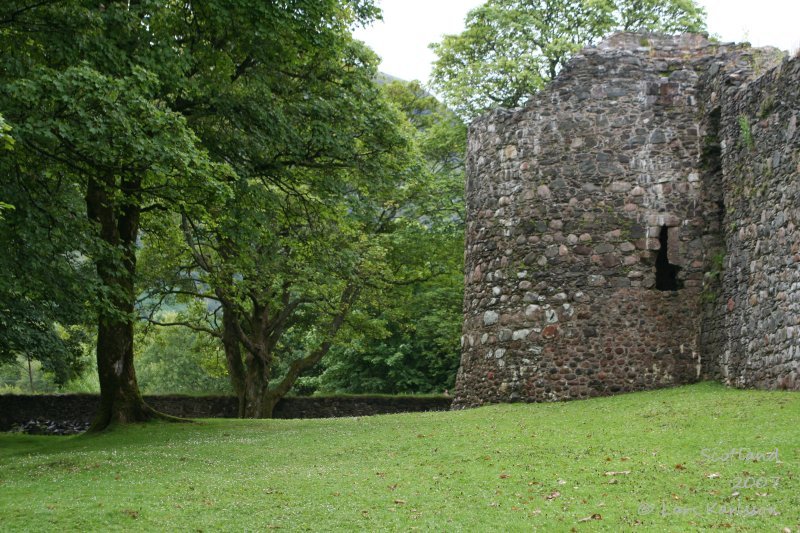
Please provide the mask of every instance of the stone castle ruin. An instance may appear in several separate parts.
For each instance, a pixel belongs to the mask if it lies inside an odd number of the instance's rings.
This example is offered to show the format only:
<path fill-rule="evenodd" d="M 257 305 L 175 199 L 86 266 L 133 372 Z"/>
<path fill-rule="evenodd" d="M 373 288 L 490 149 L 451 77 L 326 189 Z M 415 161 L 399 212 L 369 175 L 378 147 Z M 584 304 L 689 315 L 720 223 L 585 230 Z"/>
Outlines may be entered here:
<path fill-rule="evenodd" d="M 456 383 L 455 408 L 494 402 L 567 400 L 671 386 L 712 378 L 739 387 L 800 390 L 800 84 L 800 58 L 788 59 L 776 49 L 712 43 L 694 33 L 675 37 L 621 33 L 575 57 L 550 85 L 520 109 L 493 111 L 470 126 L 467 162 L 466 282 L 461 365 Z"/>

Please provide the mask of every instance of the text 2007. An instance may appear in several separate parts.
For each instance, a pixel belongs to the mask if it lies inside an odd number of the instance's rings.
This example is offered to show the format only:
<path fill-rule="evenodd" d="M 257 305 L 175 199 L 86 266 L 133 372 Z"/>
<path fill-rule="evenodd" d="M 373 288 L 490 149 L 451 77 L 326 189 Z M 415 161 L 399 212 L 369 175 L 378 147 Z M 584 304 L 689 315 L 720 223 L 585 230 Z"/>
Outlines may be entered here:
<path fill-rule="evenodd" d="M 760 476 L 762 477 L 747 476 L 745 477 L 740 477 L 735 479 L 733 486 L 734 489 L 742 489 L 765 488 L 772 487 L 777 488 L 779 484 L 780 478 L 776 476 L 768 477 Z"/>

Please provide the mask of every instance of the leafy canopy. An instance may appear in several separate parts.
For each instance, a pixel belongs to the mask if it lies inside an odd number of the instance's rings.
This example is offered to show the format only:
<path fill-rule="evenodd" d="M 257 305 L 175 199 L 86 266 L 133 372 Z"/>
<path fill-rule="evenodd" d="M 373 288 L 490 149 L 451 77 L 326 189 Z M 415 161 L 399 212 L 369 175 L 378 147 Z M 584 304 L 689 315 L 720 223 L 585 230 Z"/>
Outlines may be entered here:
<path fill-rule="evenodd" d="M 385 269 L 395 283 L 369 286 L 348 320 L 347 333 L 323 362 L 324 372 L 303 381 L 305 387 L 330 392 L 377 392 L 384 393 L 433 392 L 452 387 L 458 365 L 460 349 L 461 310 L 463 295 L 463 155 L 465 151 L 466 128 L 458 118 L 417 83 L 396 81 L 384 85 L 384 92 L 413 128 L 413 140 L 421 155 L 423 167 L 414 178 L 405 180 L 402 197 L 396 194 L 397 209 L 392 212 L 392 232 L 380 236 L 386 243 Z"/>
<path fill-rule="evenodd" d="M 457 35 L 445 35 L 442 42 L 430 45 L 437 55 L 431 77 L 431 85 L 443 95 L 446 103 L 464 118 L 471 119 L 492 108 L 518 106 L 552 79 L 574 53 L 615 31 L 647 31 L 668 33 L 685 32 L 699 32 L 705 29 L 705 12 L 692 0 L 488 0 L 485 4 L 473 10 L 467 15 L 465 31 Z"/>

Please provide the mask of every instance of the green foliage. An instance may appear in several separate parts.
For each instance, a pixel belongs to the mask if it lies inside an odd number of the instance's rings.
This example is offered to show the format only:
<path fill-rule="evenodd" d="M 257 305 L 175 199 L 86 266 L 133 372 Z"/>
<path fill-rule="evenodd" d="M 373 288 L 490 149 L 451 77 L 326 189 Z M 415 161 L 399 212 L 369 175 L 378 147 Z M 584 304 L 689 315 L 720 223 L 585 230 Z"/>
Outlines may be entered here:
<path fill-rule="evenodd" d="M 383 87 L 390 99 L 414 127 L 414 142 L 419 147 L 424 163 L 423 171 L 412 185 L 394 218 L 394 230 L 388 249 L 387 264 L 396 282 L 368 291 L 350 317 L 347 333 L 323 364 L 325 368 L 321 374 L 304 382 L 305 388 L 323 391 L 400 393 L 441 391 L 452 386 L 459 361 L 461 312 L 463 297 L 463 158 L 466 136 L 465 126 L 456 116 L 414 82 L 392 82 Z"/>
<path fill-rule="evenodd" d="M 13 154 L 20 156 L 15 165 L 9 157 L 0 159 L 0 170 L 5 178 L 0 183 L 0 195 L 16 207 L 5 212 L 0 224 L 0 271 L 4 272 L 0 280 L 0 363 L 16 361 L 20 357 L 39 361 L 62 385 L 85 367 L 82 345 L 88 341 L 87 325 L 92 321 L 92 313 L 87 301 L 87 293 L 93 289 L 95 280 L 93 269 L 86 257 L 88 243 L 82 236 L 87 224 L 81 213 L 82 200 L 68 184 L 53 176 L 41 174 L 37 180 L 16 170 L 36 168 L 38 158 L 26 159 L 18 148 Z"/>
<path fill-rule="evenodd" d="M 81 343 L 85 340 L 85 332 L 79 325 L 87 319 L 82 306 L 69 300 L 76 295 L 77 281 L 86 273 L 68 253 L 75 251 L 76 241 L 67 224 L 45 229 L 58 217 L 70 218 L 69 204 L 74 197 L 61 204 L 50 201 L 50 197 L 60 186 L 49 180 L 44 187 L 40 182 L 17 181 L 18 175 L 8 165 L 10 157 L 4 157 L 0 169 L 5 178 L 0 184 L 0 197 L 13 203 L 0 202 L 0 247 L 5 251 L 0 257 L 0 269 L 3 273 L 0 283 L 0 370 L 7 375 L 4 386 L 9 386 L 9 371 L 12 375 L 21 367 L 25 367 L 29 392 L 43 391 L 64 383 L 83 370 Z M 8 133 L 12 129 L 0 114 L 0 150 L 13 150 L 14 140 Z M 40 207 L 47 202 L 56 207 L 49 213 Z M 38 381 L 34 383 L 34 368 Z"/>
<path fill-rule="evenodd" d="M 55 392 L 58 388 L 52 373 L 42 368 L 42 363 L 37 360 L 30 359 L 19 354 L 16 359 L 10 362 L 0 365 L 0 394 L 30 394 Z"/>
<path fill-rule="evenodd" d="M 390 291 L 385 295 L 384 306 L 378 320 L 379 329 L 373 333 L 364 328 L 361 335 L 351 337 L 348 343 L 336 347 L 324 364 L 324 371 L 312 384 L 320 391 L 330 392 L 421 393 L 439 392 L 453 387 L 460 356 L 461 309 L 462 293 L 459 280 L 450 280 L 448 285 L 442 280 L 437 280 L 441 287 L 432 282 L 417 284 L 416 290 Z"/>
<path fill-rule="evenodd" d="M 754 142 L 752 136 L 751 126 L 748 117 L 744 115 L 740 115 L 738 118 L 738 122 L 740 131 L 740 137 L 744 146 L 748 149 L 754 147 Z"/>
<path fill-rule="evenodd" d="M 243 531 L 273 529 L 327 531 L 591 531 L 779 531 L 796 528 L 799 481 L 796 466 L 800 395 L 790 392 L 727 389 L 717 384 L 704 384 L 581 401 L 540 404 L 498 405 L 463 411 L 314 420 L 205 420 L 198 424 L 137 424 L 105 435 L 85 437 L 47 437 L 0 433 L 0 469 L 3 527 L 8 530 Z M 764 453 L 778 450 L 778 461 L 745 459 L 747 452 Z M 746 508 L 775 509 L 777 513 L 745 514 Z M 765 489 L 751 486 L 760 479 L 778 483 Z M 742 510 L 722 515 L 720 505 Z"/>
<path fill-rule="evenodd" d="M 98 362 L 128 357 L 131 331 L 139 226 L 150 235 L 166 232 L 170 224 L 183 223 L 182 234 L 193 234 L 193 246 L 218 246 L 202 286 L 227 295 L 245 313 L 251 311 L 249 293 L 269 292 L 296 276 L 319 307 L 307 310 L 306 321 L 321 314 L 366 257 L 380 257 L 380 248 L 354 236 L 361 221 L 333 223 L 341 214 L 361 210 L 358 193 L 390 190 L 386 181 L 377 178 L 407 167 L 394 147 L 402 144 L 402 134 L 394 125 L 394 110 L 382 105 L 373 84 L 375 56 L 350 37 L 350 28 L 379 14 L 370 0 L 300 0 L 279 4 L 250 0 L 199 3 L 115 2 L 105 5 L 78 0 L 30 5 L 14 0 L 0 7 L 2 64 L 0 104 L 15 133 L 18 148 L 8 166 L 24 180 L 53 179 L 87 201 L 84 214 L 94 223 L 77 233 L 88 242 L 80 254 L 95 263 L 99 278 L 95 292 L 83 300 L 98 304 L 101 341 Z M 210 264 L 205 262 L 178 270 L 188 278 Z M 255 308 L 265 301 L 257 295 Z M 326 270 L 313 269 L 323 261 Z M 323 335 L 310 333 L 313 342 Z"/>
<path fill-rule="evenodd" d="M 197 212 L 224 195 L 228 166 L 210 161 L 184 116 L 175 107 L 175 100 L 191 89 L 184 84 L 187 66 L 176 43 L 181 27 L 177 5 L 158 2 L 97 4 L 80 0 L 31 4 L 12 0 L 0 6 L 0 108 L 14 132 L 15 148 L 0 163 L 0 171 L 17 191 L 31 187 L 50 192 L 37 207 L 44 222 L 29 234 L 38 238 L 53 229 L 57 215 L 65 210 L 71 214 L 62 228 L 72 236 L 74 249 L 58 250 L 68 263 L 89 264 L 97 273 L 90 283 L 71 284 L 75 276 L 67 276 L 65 286 L 83 288 L 82 296 L 69 300 L 57 292 L 45 298 L 57 308 L 69 301 L 85 304 L 96 316 L 98 327 L 97 358 L 103 408 L 98 415 L 98 428 L 102 428 L 123 409 L 142 414 L 150 412 L 141 404 L 132 365 L 135 253 L 142 212 Z M 32 249 L 33 262 L 46 263 L 48 248 L 38 239 Z M 12 293 L 20 290 L 15 282 L 3 295 L 3 309 L 17 310 Z M 51 317 L 45 315 L 40 321 L 46 329 Z M 19 296 L 40 303 L 25 291 Z M 205 81 L 198 71 L 191 81 Z M 195 46 L 193 50 L 202 54 L 203 47 Z"/>
<path fill-rule="evenodd" d="M 724 250 L 718 252 L 713 255 L 711 263 L 711 272 L 715 274 L 718 277 L 724 269 L 724 261 L 726 254 Z"/>
<path fill-rule="evenodd" d="M 224 361 L 224 353 L 219 343 L 213 338 L 205 334 L 195 332 L 186 328 L 162 328 L 154 328 L 141 336 L 136 357 L 137 377 L 143 394 L 231 394 L 231 389 Z"/>
<path fill-rule="evenodd" d="M 431 85 L 444 95 L 445 102 L 466 119 L 471 119 L 493 107 L 517 107 L 551 80 L 574 53 L 615 31 L 651 31 L 669 33 L 703 30 L 705 13 L 693 0 L 490 0 L 467 15 L 465 31 L 458 35 L 445 35 L 442 41 L 431 45 L 437 56 L 431 76 Z"/>
<path fill-rule="evenodd" d="M 2 115 L 0 115 L 0 150 L 9 150 L 13 149 L 13 145 L 14 141 L 13 137 L 9 133 L 11 128 L 6 122 Z"/>
<path fill-rule="evenodd" d="M 297 0 L 281 3 L 242 0 L 195 3 L 62 1 L 31 4 L 10 0 L 0 8 L 0 108 L 14 133 L 15 147 L 0 163 L 5 176 L 1 198 L 18 209 L 7 213 L 0 234 L 15 252 L 4 264 L 13 275 L 0 284 L 1 326 L 24 331 L 5 352 L 10 360 L 22 353 L 53 353 L 53 360 L 69 360 L 50 332 L 97 320 L 100 383 L 135 383 L 135 379 L 109 380 L 113 361 L 132 358 L 133 320 L 145 312 L 154 322 L 171 321 L 224 340 L 231 381 L 242 384 L 243 369 L 270 380 L 276 396 L 360 323 L 372 323 L 378 339 L 393 336 L 395 346 L 414 338 L 414 350 L 433 350 L 451 375 L 457 346 L 451 313 L 460 290 L 463 125 L 417 85 L 411 90 L 390 84 L 384 92 L 375 84 L 377 56 L 351 37 L 351 28 L 379 16 L 371 0 Z M 208 347 L 193 334 L 165 331 L 148 340 L 138 354 L 145 386 L 154 389 L 203 386 L 197 365 L 208 360 Z M 411 321 L 417 293 L 421 301 L 443 306 L 415 332 L 393 320 Z M 391 297 L 405 308 L 380 317 L 382 298 Z M 167 306 L 181 315 L 158 314 Z M 8 128 L 0 123 L 4 143 Z"/>
<path fill-rule="evenodd" d="M 226 9 L 227 22 L 199 8 L 193 15 L 213 25 L 226 23 L 236 27 L 243 37 L 214 52 L 214 65 L 226 64 L 225 73 L 181 102 L 184 114 L 212 158 L 231 167 L 231 197 L 199 214 L 181 213 L 179 230 L 155 226 L 146 231 L 141 259 L 148 276 L 140 281 L 151 302 L 199 298 L 215 302 L 188 324 L 224 339 L 231 378 L 240 394 L 246 389 L 252 397 L 279 396 L 329 350 L 355 302 L 395 282 L 431 269 L 428 264 L 388 264 L 392 253 L 416 221 L 398 216 L 424 180 L 410 126 L 375 84 L 377 57 L 350 35 L 350 26 L 376 15 L 368 2 L 298 2 L 296 14 L 282 6 L 245 2 L 249 9 Z M 192 57 L 205 72 L 209 58 Z M 273 383 L 269 392 L 264 390 L 262 378 Z M 260 379 L 244 380 L 245 371 Z"/>
<path fill-rule="evenodd" d="M 720 282 L 725 269 L 724 263 L 726 255 L 725 250 L 721 250 L 714 253 L 711 259 L 708 271 L 704 274 L 703 289 L 701 293 L 701 297 L 704 302 L 711 303 L 715 302 L 718 298 L 721 287 Z"/>
<path fill-rule="evenodd" d="M 85 327 L 75 326 L 66 331 L 60 324 L 54 323 L 53 332 L 40 333 L 34 325 L 28 332 L 23 329 L 29 325 L 21 325 L 17 327 L 26 343 L 24 350 L 11 352 L 12 358 L 6 357 L 0 364 L 0 393 L 32 394 L 76 392 L 98 392 L 96 374 L 93 370 L 93 345 L 91 336 Z"/>

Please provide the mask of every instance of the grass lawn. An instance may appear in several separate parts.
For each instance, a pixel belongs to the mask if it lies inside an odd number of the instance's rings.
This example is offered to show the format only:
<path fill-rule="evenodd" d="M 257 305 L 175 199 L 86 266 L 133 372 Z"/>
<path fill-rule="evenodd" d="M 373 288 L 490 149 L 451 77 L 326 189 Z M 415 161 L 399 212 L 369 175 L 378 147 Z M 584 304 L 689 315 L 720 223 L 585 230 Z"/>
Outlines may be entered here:
<path fill-rule="evenodd" d="M 0 531 L 114 530 L 283 530 L 586 531 L 685 531 L 708 530 L 797 532 L 800 522 L 800 393 L 733 390 L 706 383 L 687 387 L 568 403 L 501 405 L 465 411 L 319 420 L 205 420 L 191 424 L 154 424 L 123 428 L 100 436 L 48 437 L 0 434 Z"/>

